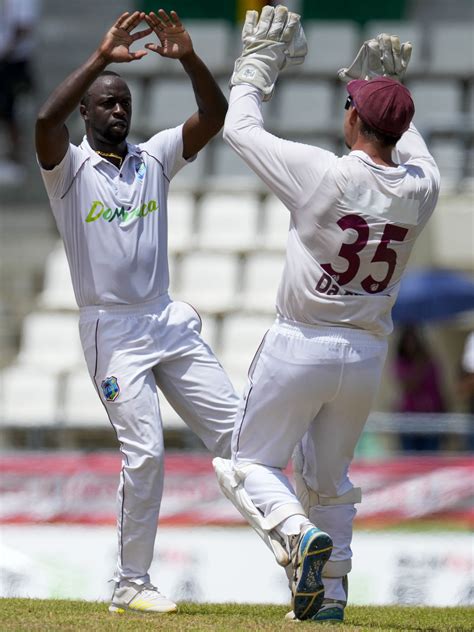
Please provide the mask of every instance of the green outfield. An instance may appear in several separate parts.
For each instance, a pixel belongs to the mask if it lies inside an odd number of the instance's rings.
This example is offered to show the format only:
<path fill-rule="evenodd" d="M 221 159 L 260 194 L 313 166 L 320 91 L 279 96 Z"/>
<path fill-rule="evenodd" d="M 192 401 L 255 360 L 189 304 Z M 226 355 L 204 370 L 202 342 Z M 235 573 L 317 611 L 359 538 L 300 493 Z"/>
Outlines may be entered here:
<path fill-rule="evenodd" d="M 172 615 L 112 615 L 108 613 L 106 604 L 86 602 L 58 600 L 0 599 L 2 632 L 26 630 L 46 632 L 55 631 L 128 631 L 164 630 L 168 632 L 205 631 L 232 632 L 249 631 L 268 632 L 294 630 L 295 623 L 285 622 L 283 618 L 287 609 L 281 606 L 229 604 L 180 604 L 180 613 Z M 408 607 L 372 607 L 352 606 L 347 609 L 346 623 L 339 628 L 349 632 L 376 631 L 468 631 L 474 628 L 474 609 L 466 607 L 452 608 Z M 296 624 L 300 628 L 306 629 L 317 624 L 309 622 Z"/>

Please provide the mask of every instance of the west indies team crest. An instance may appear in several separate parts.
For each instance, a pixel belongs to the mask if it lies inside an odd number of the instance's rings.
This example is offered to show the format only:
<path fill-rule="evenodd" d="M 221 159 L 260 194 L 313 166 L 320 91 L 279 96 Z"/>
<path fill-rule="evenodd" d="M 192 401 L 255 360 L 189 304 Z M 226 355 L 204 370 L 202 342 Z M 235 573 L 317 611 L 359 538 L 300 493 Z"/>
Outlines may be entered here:
<path fill-rule="evenodd" d="M 142 162 L 137 166 L 136 171 L 136 176 L 139 181 L 143 181 L 146 171 L 146 166 L 144 162 Z"/>
<path fill-rule="evenodd" d="M 101 386 L 104 396 L 107 401 L 115 401 L 120 393 L 120 389 L 117 378 L 114 376 L 104 378 L 106 379 L 102 381 Z"/>

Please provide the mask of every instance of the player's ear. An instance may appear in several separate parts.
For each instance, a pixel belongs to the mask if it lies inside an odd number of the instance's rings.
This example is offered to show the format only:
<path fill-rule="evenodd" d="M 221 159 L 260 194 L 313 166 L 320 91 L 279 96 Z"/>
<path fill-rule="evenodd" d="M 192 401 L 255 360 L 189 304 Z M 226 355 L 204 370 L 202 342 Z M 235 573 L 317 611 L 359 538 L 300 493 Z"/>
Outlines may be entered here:
<path fill-rule="evenodd" d="M 361 120 L 355 108 L 351 108 L 349 112 L 348 113 L 348 125 L 349 129 L 350 129 L 357 133 L 360 127 Z"/>
<path fill-rule="evenodd" d="M 87 106 L 83 103 L 81 103 L 79 107 L 79 111 L 82 118 L 86 121 L 88 120 Z"/>
<path fill-rule="evenodd" d="M 351 125 L 355 125 L 357 122 L 357 120 L 360 120 L 356 109 L 353 107 L 351 107 L 349 111 L 349 120 L 351 124 Z"/>

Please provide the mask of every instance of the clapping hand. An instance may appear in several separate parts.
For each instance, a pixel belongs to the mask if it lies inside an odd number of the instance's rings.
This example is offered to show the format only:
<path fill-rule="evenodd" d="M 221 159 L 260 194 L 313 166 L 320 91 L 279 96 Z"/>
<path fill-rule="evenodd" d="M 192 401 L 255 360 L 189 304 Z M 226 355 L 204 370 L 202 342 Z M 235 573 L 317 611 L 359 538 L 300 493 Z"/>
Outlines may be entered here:
<path fill-rule="evenodd" d="M 108 64 L 113 63 L 128 62 L 141 59 L 148 53 L 144 50 L 133 52 L 129 50 L 131 45 L 136 41 L 145 37 L 151 33 L 153 29 L 150 27 L 132 34 L 131 32 L 145 17 L 145 13 L 138 11 L 131 13 L 127 12 L 122 14 L 106 34 L 99 48 L 99 52 Z"/>
<path fill-rule="evenodd" d="M 347 82 L 353 79 L 364 79 L 369 80 L 375 77 L 382 76 L 386 76 L 399 81 L 403 78 L 409 63 L 412 51 L 412 44 L 409 42 L 401 43 L 398 36 L 382 33 L 375 38 L 368 40 L 363 44 L 351 65 L 338 71 L 338 77 L 342 80 Z"/>
<path fill-rule="evenodd" d="M 155 44 L 145 44 L 147 49 L 157 53 L 161 56 L 176 59 L 182 59 L 184 56 L 193 51 L 193 47 L 191 39 L 181 22 L 179 17 L 175 11 L 171 11 L 169 16 L 163 9 L 159 9 L 158 14 L 151 12 L 143 17 L 151 29 L 157 36 L 161 45 Z"/>

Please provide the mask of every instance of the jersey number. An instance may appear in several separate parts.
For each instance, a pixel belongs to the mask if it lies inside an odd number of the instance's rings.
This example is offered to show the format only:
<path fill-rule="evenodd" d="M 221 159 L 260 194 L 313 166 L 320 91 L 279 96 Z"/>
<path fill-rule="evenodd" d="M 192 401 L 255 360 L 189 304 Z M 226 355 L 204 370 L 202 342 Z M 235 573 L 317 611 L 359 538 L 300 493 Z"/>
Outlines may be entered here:
<path fill-rule="evenodd" d="M 357 239 L 352 243 L 344 243 L 337 254 L 348 262 L 347 269 L 343 272 L 337 272 L 330 263 L 320 266 L 341 285 L 346 285 L 355 278 L 360 266 L 360 258 L 357 254 L 365 248 L 369 238 L 369 227 L 366 221 L 359 215 L 348 215 L 341 218 L 337 223 L 342 230 L 354 229 L 357 234 Z M 385 262 L 388 266 L 386 275 L 382 280 L 376 280 L 370 274 L 361 281 L 362 288 L 368 293 L 376 293 L 385 290 L 391 280 L 397 261 L 397 252 L 388 246 L 391 241 L 403 242 L 409 230 L 393 224 L 386 224 L 381 240 L 372 258 L 372 262 Z"/>

